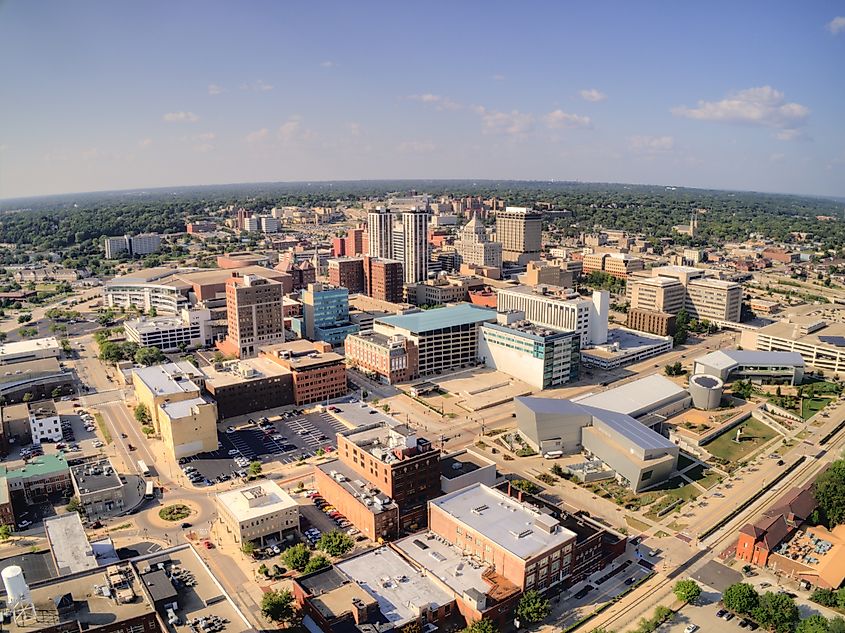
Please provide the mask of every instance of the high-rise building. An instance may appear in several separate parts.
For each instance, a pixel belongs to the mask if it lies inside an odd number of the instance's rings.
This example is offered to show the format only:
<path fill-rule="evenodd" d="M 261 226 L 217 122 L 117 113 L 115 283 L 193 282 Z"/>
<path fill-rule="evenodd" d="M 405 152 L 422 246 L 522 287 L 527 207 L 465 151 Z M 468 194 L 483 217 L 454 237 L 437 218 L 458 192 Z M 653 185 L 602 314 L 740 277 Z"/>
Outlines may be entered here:
<path fill-rule="evenodd" d="M 126 253 L 130 256 L 134 256 L 150 254 L 159 250 L 161 242 L 160 235 L 153 233 L 147 233 L 134 236 L 125 235 L 120 237 L 108 237 L 105 241 L 105 255 L 107 259 L 112 259 L 117 257 L 122 253 Z"/>
<path fill-rule="evenodd" d="M 335 286 L 343 287 L 348 289 L 350 293 L 361 293 L 365 291 L 364 259 L 360 257 L 340 257 L 327 260 L 328 268 L 328 275 L 329 283 Z"/>
<path fill-rule="evenodd" d="M 474 215 L 470 220 L 461 230 L 455 244 L 456 251 L 461 261 L 468 264 L 501 268 L 502 264 L 502 243 L 490 241 L 487 235 L 484 225 L 478 220 L 478 216 Z"/>
<path fill-rule="evenodd" d="M 280 231 L 281 225 L 279 220 L 271 216 L 260 216 L 260 228 L 262 232 L 267 233 L 276 233 Z"/>
<path fill-rule="evenodd" d="M 742 286 L 737 283 L 704 276 L 704 270 L 695 268 L 682 266 L 664 266 L 653 268 L 648 272 L 631 275 L 626 292 L 633 308 L 666 312 L 675 315 L 683 307 L 691 318 L 739 322 L 742 299 Z"/>
<path fill-rule="evenodd" d="M 367 295 L 376 299 L 393 303 L 401 303 L 403 296 L 403 264 L 396 260 L 370 257 L 366 256 L 363 260 L 365 289 Z"/>
<path fill-rule="evenodd" d="M 303 310 L 304 337 L 314 341 L 323 341 L 336 346 L 342 346 L 347 335 L 358 331 L 358 325 L 351 323 L 349 317 L 349 292 L 346 288 L 325 286 L 320 283 L 311 283 L 301 294 L 301 299 Z"/>
<path fill-rule="evenodd" d="M 430 214 L 426 209 L 410 209 L 402 213 L 403 261 L 405 283 L 415 283 L 426 279 L 428 272 L 428 238 L 427 233 Z"/>
<path fill-rule="evenodd" d="M 282 283 L 254 275 L 240 275 L 234 272 L 232 277 L 226 282 L 226 298 L 228 331 L 227 338 L 218 344 L 218 348 L 225 353 L 242 359 L 256 356 L 260 346 L 285 342 L 283 311 L 283 287 Z"/>
<path fill-rule="evenodd" d="M 389 259 L 393 257 L 392 239 L 394 216 L 391 212 L 382 208 L 378 208 L 368 213 L 368 254 L 372 257 L 385 258 Z"/>
<path fill-rule="evenodd" d="M 529 261 L 540 259 L 542 232 L 542 215 L 531 209 L 520 207 L 508 207 L 503 211 L 496 212 L 496 241 L 502 244 L 502 253 L 503 261 L 512 263 L 525 264 Z"/>

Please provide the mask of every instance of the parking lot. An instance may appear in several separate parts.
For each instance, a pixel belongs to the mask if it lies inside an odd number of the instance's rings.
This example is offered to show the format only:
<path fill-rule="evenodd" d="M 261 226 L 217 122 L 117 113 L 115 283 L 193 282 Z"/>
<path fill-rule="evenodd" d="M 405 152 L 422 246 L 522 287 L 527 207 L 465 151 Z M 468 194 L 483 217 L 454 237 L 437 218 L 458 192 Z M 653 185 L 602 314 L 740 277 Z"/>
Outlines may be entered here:
<path fill-rule="evenodd" d="M 326 411 L 296 415 L 286 418 L 278 415 L 268 419 L 273 426 L 266 431 L 258 426 L 258 420 L 237 426 L 231 426 L 218 434 L 220 448 L 216 451 L 195 456 L 186 460 L 205 478 L 213 482 L 222 475 L 231 476 L 239 471 L 245 471 L 250 461 L 275 462 L 290 464 L 315 456 L 319 449 L 330 452 L 336 449 L 335 434 L 348 428 Z M 236 458 L 243 458 L 240 465 L 236 463 Z"/>

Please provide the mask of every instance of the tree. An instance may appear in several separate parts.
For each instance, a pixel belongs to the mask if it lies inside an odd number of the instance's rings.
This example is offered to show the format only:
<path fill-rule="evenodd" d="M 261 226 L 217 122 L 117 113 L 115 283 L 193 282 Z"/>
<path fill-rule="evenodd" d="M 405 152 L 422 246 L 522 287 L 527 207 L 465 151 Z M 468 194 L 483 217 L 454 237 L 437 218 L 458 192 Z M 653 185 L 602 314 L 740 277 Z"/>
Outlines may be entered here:
<path fill-rule="evenodd" d="M 461 633 L 498 633 L 498 631 L 490 619 L 482 619 L 473 622 L 463 629 Z"/>
<path fill-rule="evenodd" d="M 242 553 L 248 556 L 252 556 L 255 552 L 256 548 L 255 544 L 251 541 L 248 540 L 243 542 L 241 549 Z"/>
<path fill-rule="evenodd" d="M 845 633 L 845 620 L 841 616 L 837 616 L 829 621 L 829 633 Z"/>
<path fill-rule="evenodd" d="M 344 555 L 354 547 L 354 543 L 351 537 L 347 534 L 339 530 L 331 530 L 333 531 L 323 533 L 316 543 L 316 547 L 330 555 L 335 557 Z"/>
<path fill-rule="evenodd" d="M 534 494 L 540 491 L 540 487 L 529 480 L 521 479 L 515 479 L 510 482 L 513 487 L 524 492 L 528 494 Z"/>
<path fill-rule="evenodd" d="M 81 514 L 83 510 L 82 505 L 78 497 L 72 497 L 70 501 L 66 507 L 66 511 L 70 513 L 71 512 L 76 512 Z"/>
<path fill-rule="evenodd" d="M 551 612 L 550 602 L 534 590 L 528 590 L 521 597 L 516 609 L 516 614 L 521 623 L 537 623 L 543 621 Z"/>
<path fill-rule="evenodd" d="M 32 320 L 32 315 L 28 313 L 23 313 L 25 314 L 21 314 L 17 317 L 17 321 L 19 324 L 23 324 L 28 322 Z"/>
<path fill-rule="evenodd" d="M 678 600 L 689 603 L 695 602 L 701 594 L 701 588 L 695 581 L 687 579 L 688 580 L 681 580 L 676 583 L 673 592 Z"/>
<path fill-rule="evenodd" d="M 123 350 L 119 344 L 109 341 L 104 341 L 99 346 L 99 355 L 100 359 L 107 362 L 116 363 L 123 359 Z"/>
<path fill-rule="evenodd" d="M 752 613 L 757 622 L 763 626 L 779 633 L 790 633 L 800 618 L 799 610 L 793 599 L 787 595 L 780 593 L 767 592 L 759 597 L 758 605 Z"/>
<path fill-rule="evenodd" d="M 140 403 L 135 406 L 134 411 L 134 417 L 140 424 L 144 425 L 150 422 L 151 418 L 149 410 L 146 404 Z"/>
<path fill-rule="evenodd" d="M 26 392 L 22 397 L 22 401 L 26 403 L 32 401 L 34 395 L 30 392 Z"/>
<path fill-rule="evenodd" d="M 5 542 L 10 538 L 12 534 L 12 528 L 8 525 L 4 524 L 0 526 L 0 542 Z"/>
<path fill-rule="evenodd" d="M 838 607 L 838 599 L 837 592 L 830 589 L 822 588 L 817 588 L 812 593 L 810 597 L 811 600 L 821 605 L 828 607 Z"/>
<path fill-rule="evenodd" d="M 262 596 L 260 607 L 261 612 L 264 617 L 274 622 L 288 622 L 293 619 L 296 611 L 294 604 L 293 596 L 291 592 L 285 589 L 276 591 L 269 591 Z"/>
<path fill-rule="evenodd" d="M 253 477 L 256 477 L 261 474 L 262 470 L 262 464 L 258 461 L 252 461 L 249 465 L 248 470 L 248 474 Z"/>
<path fill-rule="evenodd" d="M 814 614 L 802 620 L 795 629 L 795 633 L 830 633 L 830 623 L 826 618 L 818 614 Z"/>
<path fill-rule="evenodd" d="M 150 366 L 164 362 L 166 358 L 159 348 L 155 347 L 142 347 L 137 350 L 134 355 L 134 359 L 137 364 L 149 367 Z"/>
<path fill-rule="evenodd" d="M 829 468 L 817 477 L 814 486 L 814 494 L 820 508 L 827 519 L 831 528 L 845 521 L 845 460 L 837 460 L 831 464 Z"/>
<path fill-rule="evenodd" d="M 56 399 L 60 397 L 62 393 L 62 391 L 61 387 L 55 387 L 51 392 L 51 397 L 52 399 Z"/>
<path fill-rule="evenodd" d="M 413 620 L 405 625 L 400 629 L 400 633 L 422 633 L 422 630 L 419 621 Z"/>
<path fill-rule="evenodd" d="M 300 572 L 304 571 L 311 557 L 311 552 L 304 544 L 299 543 L 287 549 L 282 556 L 282 558 L 286 566 Z"/>
<path fill-rule="evenodd" d="M 310 558 L 303 571 L 303 573 L 308 574 L 312 573 L 324 568 L 332 566 L 330 560 L 322 555 L 317 555 Z"/>
<path fill-rule="evenodd" d="M 723 593 L 722 598 L 723 603 L 726 608 L 734 612 L 746 614 L 751 612 L 758 606 L 759 597 L 753 586 L 745 583 L 735 583 L 726 588 Z"/>

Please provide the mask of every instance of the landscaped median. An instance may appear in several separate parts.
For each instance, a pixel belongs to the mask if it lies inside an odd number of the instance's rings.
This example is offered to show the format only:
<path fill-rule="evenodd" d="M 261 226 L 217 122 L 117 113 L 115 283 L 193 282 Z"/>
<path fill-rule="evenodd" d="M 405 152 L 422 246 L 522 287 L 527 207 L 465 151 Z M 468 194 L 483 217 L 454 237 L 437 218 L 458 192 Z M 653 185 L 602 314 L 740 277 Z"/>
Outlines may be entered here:
<path fill-rule="evenodd" d="M 569 633 L 576 630 L 589 622 L 617 603 L 629 594 L 637 589 L 656 575 L 653 571 L 628 587 L 621 593 L 614 597 L 609 601 L 600 606 L 593 611 L 569 626 L 561 630 L 561 633 Z"/>

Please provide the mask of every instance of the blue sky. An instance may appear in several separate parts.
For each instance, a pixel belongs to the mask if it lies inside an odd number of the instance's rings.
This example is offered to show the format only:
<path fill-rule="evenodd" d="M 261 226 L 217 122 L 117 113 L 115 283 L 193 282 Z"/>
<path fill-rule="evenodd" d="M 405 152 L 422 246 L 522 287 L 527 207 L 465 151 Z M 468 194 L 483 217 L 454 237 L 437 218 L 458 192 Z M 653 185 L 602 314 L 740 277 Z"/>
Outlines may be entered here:
<path fill-rule="evenodd" d="M 0 0 L 0 198 L 93 190 L 256 181 L 405 178 L 506 178 L 631 182 L 845 196 L 845 5 L 841 2 L 422 2 L 161 2 Z"/>

